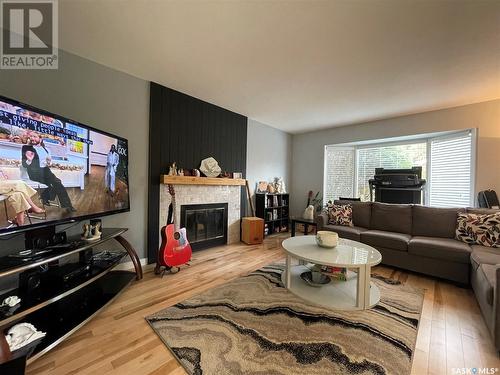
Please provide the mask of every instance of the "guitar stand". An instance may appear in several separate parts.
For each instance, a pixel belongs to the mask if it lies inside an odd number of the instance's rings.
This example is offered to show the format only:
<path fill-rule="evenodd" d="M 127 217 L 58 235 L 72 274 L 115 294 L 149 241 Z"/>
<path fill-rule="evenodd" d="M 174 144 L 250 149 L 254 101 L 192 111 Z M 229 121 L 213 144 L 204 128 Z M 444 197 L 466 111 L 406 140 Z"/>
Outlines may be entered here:
<path fill-rule="evenodd" d="M 162 266 L 156 265 L 155 270 L 154 268 L 154 273 L 157 275 L 161 274 L 161 278 L 163 278 L 163 277 L 167 272 L 172 273 L 171 271 L 173 268 L 177 268 L 177 272 L 174 273 L 180 272 L 181 268 L 178 266 L 173 267 L 171 266 Z M 185 265 L 190 266 L 190 264 L 189 263 L 185 263 Z M 163 271 L 162 269 L 163 267 Z"/>
<path fill-rule="evenodd" d="M 170 273 L 172 273 L 172 270 L 174 267 L 164 267 L 163 272 L 161 274 L 161 278 L 163 278 L 163 277 L 167 271 Z M 177 272 L 176 273 L 180 271 L 180 267 L 176 267 L 174 268 L 177 268 Z"/>
<path fill-rule="evenodd" d="M 156 265 L 154 269 L 154 273 L 155 275 L 159 275 L 161 273 L 163 277 L 163 275 L 165 272 L 170 270 L 171 268 L 172 267 L 165 266 L 161 266 L 157 264 Z M 162 268 L 164 268 L 163 272 L 162 273 Z"/>

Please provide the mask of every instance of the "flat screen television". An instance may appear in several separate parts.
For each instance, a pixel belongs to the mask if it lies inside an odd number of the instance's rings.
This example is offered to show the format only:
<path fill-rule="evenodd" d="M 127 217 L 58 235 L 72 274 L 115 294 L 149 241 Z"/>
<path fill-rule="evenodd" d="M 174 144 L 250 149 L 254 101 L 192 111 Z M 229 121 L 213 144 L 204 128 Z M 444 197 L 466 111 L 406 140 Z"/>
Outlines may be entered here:
<path fill-rule="evenodd" d="M 98 130 L 82 123 L 0 96 L 0 235 L 42 227 L 83 220 L 128 211 L 130 207 L 128 173 L 128 141 L 122 137 Z"/>

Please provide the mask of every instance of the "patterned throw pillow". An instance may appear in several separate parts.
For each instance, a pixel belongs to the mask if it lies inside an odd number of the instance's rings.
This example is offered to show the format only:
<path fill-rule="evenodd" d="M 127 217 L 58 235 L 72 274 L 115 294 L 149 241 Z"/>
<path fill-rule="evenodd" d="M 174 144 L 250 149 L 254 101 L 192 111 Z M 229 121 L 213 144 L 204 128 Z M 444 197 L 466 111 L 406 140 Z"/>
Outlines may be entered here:
<path fill-rule="evenodd" d="M 353 226 L 352 217 L 352 206 L 348 204 L 349 205 L 344 205 L 331 204 L 327 208 L 329 220 L 328 223 L 332 225 Z"/>
<path fill-rule="evenodd" d="M 456 239 L 471 244 L 478 244 L 489 247 L 500 247 L 500 213 L 488 214 L 459 213 L 457 218 Z"/>

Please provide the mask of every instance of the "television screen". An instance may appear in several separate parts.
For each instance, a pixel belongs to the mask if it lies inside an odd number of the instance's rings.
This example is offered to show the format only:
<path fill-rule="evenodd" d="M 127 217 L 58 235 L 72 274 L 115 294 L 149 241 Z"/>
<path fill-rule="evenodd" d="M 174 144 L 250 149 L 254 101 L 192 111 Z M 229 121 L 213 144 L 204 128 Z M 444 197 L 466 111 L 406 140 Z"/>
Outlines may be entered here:
<path fill-rule="evenodd" d="M 129 210 L 128 163 L 128 143 L 126 139 L 103 132 L 79 123 L 0 96 L 0 234 L 29 228 L 106 215 Z"/>

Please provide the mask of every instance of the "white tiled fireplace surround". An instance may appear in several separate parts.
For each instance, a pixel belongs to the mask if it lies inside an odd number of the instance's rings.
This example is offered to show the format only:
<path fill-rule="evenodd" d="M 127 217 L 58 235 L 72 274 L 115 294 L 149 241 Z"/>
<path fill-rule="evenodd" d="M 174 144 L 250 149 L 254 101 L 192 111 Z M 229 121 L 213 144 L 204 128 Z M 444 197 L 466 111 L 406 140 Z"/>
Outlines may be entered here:
<path fill-rule="evenodd" d="M 227 244 L 239 243 L 240 239 L 240 198 L 241 190 L 240 186 L 216 185 L 217 186 L 205 185 L 174 185 L 175 190 L 177 218 L 180 222 L 181 205 L 193 204 L 228 203 L 228 227 Z M 169 193 L 167 185 L 162 184 L 160 187 L 160 229 L 165 225 L 167 218 L 169 205 L 171 201 L 171 197 Z"/>

